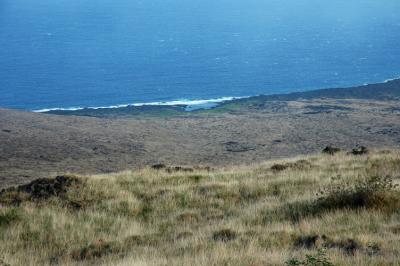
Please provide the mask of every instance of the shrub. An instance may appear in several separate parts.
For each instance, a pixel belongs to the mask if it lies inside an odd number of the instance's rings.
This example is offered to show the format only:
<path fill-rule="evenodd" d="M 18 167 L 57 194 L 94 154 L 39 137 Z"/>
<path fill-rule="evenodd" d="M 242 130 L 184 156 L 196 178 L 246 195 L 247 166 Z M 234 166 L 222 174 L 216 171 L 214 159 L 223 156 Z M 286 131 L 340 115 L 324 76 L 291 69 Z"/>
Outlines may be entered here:
<path fill-rule="evenodd" d="M 276 164 L 272 165 L 270 169 L 277 172 L 286 170 L 287 169 L 304 170 L 310 169 L 312 166 L 312 165 L 309 161 L 302 159 L 304 160 L 299 160 L 295 162 L 291 162 L 283 164 Z"/>
<path fill-rule="evenodd" d="M 154 164 L 156 165 L 152 165 L 151 168 L 155 170 L 159 170 L 167 168 L 168 167 L 164 164 Z"/>
<path fill-rule="evenodd" d="M 275 164 L 273 165 L 272 165 L 270 169 L 274 171 L 281 171 L 285 170 L 289 167 L 288 165 L 280 164 Z"/>
<path fill-rule="evenodd" d="M 351 154 L 356 155 L 361 155 L 368 154 L 369 152 L 368 148 L 364 147 L 366 146 L 360 146 L 362 147 L 354 148 L 351 152 Z"/>
<path fill-rule="evenodd" d="M 119 250 L 118 243 L 114 242 L 107 242 L 102 240 L 98 240 L 80 249 L 76 250 L 71 253 L 71 257 L 75 260 L 80 261 L 91 259 L 99 258 L 110 254 L 119 252 Z"/>
<path fill-rule="evenodd" d="M 9 209 L 2 213 L 0 213 L 0 226 L 6 226 L 11 224 L 12 223 L 21 219 L 21 216 L 17 209 Z"/>
<path fill-rule="evenodd" d="M 341 150 L 342 149 L 338 148 L 332 146 L 329 146 L 325 147 L 322 151 L 322 153 L 326 154 L 333 155 L 341 151 Z"/>
<path fill-rule="evenodd" d="M 0 266 L 11 266 L 11 265 L 7 263 L 0 257 Z"/>
<path fill-rule="evenodd" d="M 357 240 L 348 238 L 349 239 L 340 240 L 336 241 L 331 239 L 324 235 L 323 234 L 322 238 L 324 242 L 323 245 L 326 248 L 336 248 L 340 249 L 346 253 L 348 255 L 354 255 L 357 250 L 361 250 L 362 248 L 362 244 L 360 244 Z"/>
<path fill-rule="evenodd" d="M 320 196 L 316 202 L 315 207 L 321 209 L 325 210 L 342 209 L 347 208 L 351 209 L 364 208 L 375 208 L 383 210 L 392 211 L 400 206 L 398 195 L 396 190 L 397 186 L 393 182 L 393 178 L 388 176 L 384 177 L 378 176 L 374 176 L 363 179 L 360 179 L 354 183 L 347 182 L 340 184 L 334 184 L 326 189 L 320 190 L 319 194 Z"/>
<path fill-rule="evenodd" d="M 189 174 L 188 179 L 197 183 L 200 182 L 203 178 L 203 176 L 199 175 L 190 175 Z"/>
<path fill-rule="evenodd" d="M 299 265 L 308 266 L 334 266 L 334 265 L 329 259 L 326 255 L 326 250 L 324 249 L 319 249 L 317 253 L 309 255 L 305 255 L 306 259 L 301 259 L 293 258 L 287 261 L 286 260 L 286 265 L 289 266 L 301 266 Z"/>
<path fill-rule="evenodd" d="M 213 233 L 213 239 L 216 241 L 229 242 L 227 241 L 235 240 L 237 237 L 237 233 L 234 231 L 230 229 L 222 229 L 224 230 L 217 231 Z"/>
<path fill-rule="evenodd" d="M 361 208 L 376 209 L 390 213 L 400 210 L 400 196 L 398 192 L 397 187 L 393 182 L 393 178 L 389 177 L 374 176 L 369 178 L 360 179 L 355 182 L 343 182 L 336 180 L 328 187 L 319 191 L 319 197 L 315 200 L 287 203 L 280 208 L 269 213 L 265 214 L 264 222 L 268 223 L 270 217 L 276 216 L 282 219 L 288 219 L 294 222 L 298 222 L 302 217 L 315 216 L 325 212 L 341 209 L 357 209 Z"/>
<path fill-rule="evenodd" d="M 195 223 L 199 221 L 200 219 L 199 215 L 197 213 L 185 212 L 184 212 L 177 217 L 178 221 L 186 223 Z"/>
<path fill-rule="evenodd" d="M 294 246 L 297 248 L 305 248 L 310 249 L 315 247 L 316 245 L 317 240 L 319 239 L 319 235 L 314 234 L 312 235 L 300 236 L 296 238 L 294 242 Z"/>
<path fill-rule="evenodd" d="M 150 217 L 153 211 L 153 209 L 151 205 L 144 203 L 141 207 L 139 212 L 137 216 L 142 219 L 146 221 L 149 220 Z"/>

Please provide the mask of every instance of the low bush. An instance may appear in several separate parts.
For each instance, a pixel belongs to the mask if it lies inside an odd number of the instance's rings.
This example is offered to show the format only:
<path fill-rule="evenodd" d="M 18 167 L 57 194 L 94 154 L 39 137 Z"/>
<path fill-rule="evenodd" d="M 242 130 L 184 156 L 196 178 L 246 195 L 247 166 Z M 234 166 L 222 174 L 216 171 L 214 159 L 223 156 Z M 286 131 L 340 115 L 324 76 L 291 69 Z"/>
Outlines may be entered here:
<path fill-rule="evenodd" d="M 314 207 L 324 210 L 344 209 L 345 208 L 351 209 L 364 208 L 374 208 L 390 212 L 400 207 L 399 198 L 399 194 L 397 190 L 398 185 L 394 184 L 392 177 L 388 176 L 383 177 L 381 176 L 371 176 L 352 183 L 348 181 L 344 183 L 333 184 L 329 187 L 321 190 L 318 194 L 320 196 L 316 202 Z"/>
<path fill-rule="evenodd" d="M 338 148 L 332 146 L 329 146 L 325 147 L 322 151 L 322 153 L 326 154 L 333 155 L 341 151 L 341 150 L 342 149 Z"/>
<path fill-rule="evenodd" d="M 311 168 L 312 166 L 312 165 L 309 161 L 305 160 L 299 160 L 295 162 L 291 162 L 283 164 L 276 164 L 272 165 L 270 169 L 276 172 L 283 171 L 287 169 L 302 170 L 307 170 Z"/>
<path fill-rule="evenodd" d="M 0 226 L 5 226 L 9 225 L 14 222 L 18 221 L 21 219 L 21 215 L 17 209 L 10 209 L 3 212 L 0 212 Z"/>
<path fill-rule="evenodd" d="M 282 171 L 288 169 L 289 166 L 285 164 L 276 164 L 272 165 L 270 169 L 274 171 Z"/>
<path fill-rule="evenodd" d="M 325 249 L 319 249 L 317 253 L 315 254 L 311 254 L 305 255 L 305 259 L 301 259 L 293 258 L 287 261 L 286 260 L 286 265 L 289 266 L 334 266 L 334 265 L 326 255 L 326 253 Z"/>
<path fill-rule="evenodd" d="M 0 266 L 11 266 L 11 265 L 7 263 L 0 257 Z"/>
<path fill-rule="evenodd" d="M 299 202 L 293 202 L 285 204 L 280 208 L 270 213 L 266 213 L 265 222 L 268 222 L 268 216 L 276 216 L 282 219 L 288 219 L 294 222 L 298 222 L 301 218 L 309 216 L 315 216 L 330 211 L 342 209 L 358 209 L 362 208 L 373 209 L 377 209 L 383 212 L 392 213 L 400 210 L 400 194 L 397 189 L 398 185 L 394 184 L 392 177 L 373 176 L 368 178 L 360 179 L 355 182 L 341 182 L 341 180 L 336 180 L 328 187 L 320 190 L 317 195 L 319 196 L 316 200 L 312 200 Z"/>
<path fill-rule="evenodd" d="M 98 240 L 98 241 L 92 243 L 80 249 L 75 250 L 71 253 L 71 257 L 75 260 L 80 261 L 93 259 L 102 257 L 110 254 L 119 252 L 119 247 L 118 243 L 114 242 L 107 242 L 102 240 Z"/>
<path fill-rule="evenodd" d="M 217 231 L 213 233 L 213 238 L 215 241 L 219 241 L 226 242 L 234 240 L 237 238 L 237 233 L 234 231 L 230 229 L 222 229 L 224 230 Z"/>
<path fill-rule="evenodd" d="M 364 155 L 369 153 L 368 147 L 367 149 L 365 146 L 362 146 L 357 148 L 352 149 L 351 154 L 354 155 Z"/>
<path fill-rule="evenodd" d="M 317 240 L 319 239 L 319 235 L 313 234 L 312 235 L 300 236 L 296 238 L 294 242 L 294 246 L 297 248 L 305 248 L 310 249 L 315 247 L 316 245 Z"/>
<path fill-rule="evenodd" d="M 357 240 L 349 238 L 340 240 L 333 240 L 324 235 L 323 234 L 322 239 L 324 241 L 323 246 L 326 248 L 337 248 L 346 253 L 344 254 L 350 255 L 354 255 L 356 251 L 363 249 L 362 245 Z"/>

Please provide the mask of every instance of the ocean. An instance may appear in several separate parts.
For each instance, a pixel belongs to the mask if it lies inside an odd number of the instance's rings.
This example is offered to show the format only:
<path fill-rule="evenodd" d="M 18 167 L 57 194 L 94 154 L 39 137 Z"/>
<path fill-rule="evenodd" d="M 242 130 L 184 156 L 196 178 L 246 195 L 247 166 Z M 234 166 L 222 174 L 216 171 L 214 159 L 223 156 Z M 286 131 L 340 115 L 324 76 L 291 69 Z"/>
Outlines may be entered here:
<path fill-rule="evenodd" d="M 400 0 L 334 0 L 330 1 L 310 0 L 76 0 L 0 0 L 0 107 L 30 110 L 118 106 L 147 104 L 210 103 L 248 96 L 310 90 L 319 88 L 342 87 L 380 82 L 400 76 Z"/>

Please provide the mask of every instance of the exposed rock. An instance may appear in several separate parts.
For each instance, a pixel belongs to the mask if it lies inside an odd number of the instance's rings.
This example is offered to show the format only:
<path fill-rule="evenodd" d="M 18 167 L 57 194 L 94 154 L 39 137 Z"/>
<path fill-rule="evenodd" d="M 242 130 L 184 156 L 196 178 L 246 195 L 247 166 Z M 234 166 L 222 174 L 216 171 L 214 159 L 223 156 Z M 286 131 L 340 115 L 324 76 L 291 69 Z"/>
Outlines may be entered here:
<path fill-rule="evenodd" d="M 12 205 L 18 205 L 24 201 L 34 200 L 36 201 L 40 200 L 44 200 L 54 196 L 63 197 L 67 192 L 68 188 L 81 182 L 77 177 L 73 176 L 58 176 L 55 178 L 43 178 L 37 179 L 27 184 L 9 188 L 0 191 L 0 203 Z"/>

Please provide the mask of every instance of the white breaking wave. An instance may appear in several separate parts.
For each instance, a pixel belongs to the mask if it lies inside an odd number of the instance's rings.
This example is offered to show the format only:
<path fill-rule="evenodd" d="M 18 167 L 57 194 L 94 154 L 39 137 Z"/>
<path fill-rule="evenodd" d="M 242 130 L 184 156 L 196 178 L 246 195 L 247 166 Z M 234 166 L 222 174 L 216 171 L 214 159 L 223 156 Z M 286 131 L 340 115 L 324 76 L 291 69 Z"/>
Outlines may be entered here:
<path fill-rule="evenodd" d="M 384 83 L 386 83 L 396 80 L 400 79 L 400 76 L 397 77 L 385 80 Z"/>
<path fill-rule="evenodd" d="M 210 104 L 216 104 L 234 100 L 248 98 L 253 96 L 244 96 L 240 97 L 224 97 L 212 99 L 200 100 L 179 100 L 160 102 L 137 103 L 123 104 L 106 106 L 90 107 L 78 107 L 56 108 L 49 108 L 45 109 L 33 110 L 33 112 L 42 113 L 53 111 L 75 111 L 87 109 L 97 110 L 98 109 L 109 109 L 122 108 L 132 106 L 136 107 L 145 106 L 177 106 L 181 105 L 189 107 L 193 107 Z M 387 83 L 395 80 L 399 80 L 400 76 L 389 79 L 384 80 L 383 83 Z M 363 83 L 364 86 L 372 84 L 370 83 Z"/>
<path fill-rule="evenodd" d="M 246 96 L 242 97 L 223 97 L 214 99 L 198 100 L 178 100 L 162 102 L 135 103 L 127 104 L 113 105 L 109 106 L 87 107 L 79 107 L 57 108 L 49 108 L 45 109 L 33 110 L 33 112 L 42 113 L 53 111 L 75 111 L 87 109 L 97 110 L 100 109 L 111 109 L 128 107 L 132 106 L 136 107 L 145 106 L 177 106 L 181 105 L 186 106 L 195 106 L 211 104 L 216 104 L 229 101 L 240 99 L 248 98 L 251 96 Z"/>

